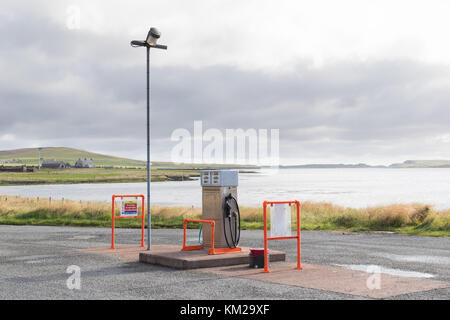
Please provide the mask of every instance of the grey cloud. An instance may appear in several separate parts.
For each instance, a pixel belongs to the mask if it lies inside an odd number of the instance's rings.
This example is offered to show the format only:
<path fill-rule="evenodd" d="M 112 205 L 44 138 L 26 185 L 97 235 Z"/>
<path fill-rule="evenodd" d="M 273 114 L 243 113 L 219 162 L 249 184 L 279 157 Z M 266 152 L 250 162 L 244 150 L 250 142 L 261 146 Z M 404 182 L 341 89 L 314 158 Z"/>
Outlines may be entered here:
<path fill-rule="evenodd" d="M 354 61 L 342 61 L 319 68 L 312 68 L 308 63 L 300 62 L 293 66 L 290 73 L 266 73 L 262 71 L 248 71 L 225 65 L 191 69 L 188 61 L 182 66 L 161 68 L 157 64 L 167 53 L 153 52 L 152 57 L 152 141 L 154 158 L 167 157 L 173 144 L 169 140 L 172 131 L 177 128 L 186 128 L 192 131 L 194 120 L 204 120 L 204 128 L 280 128 L 281 154 L 287 158 L 331 158 L 354 159 L 366 154 L 374 159 L 409 155 L 426 138 L 449 133 L 450 72 L 447 66 L 428 65 L 413 61 L 401 60 L 360 62 Z M 6 20 L 0 25 L 0 35 L 3 43 L 0 49 L 1 83 L 0 90 L 0 111 L 7 116 L 0 117 L 0 135 L 15 134 L 17 147 L 28 147 L 31 141 L 78 147 L 99 151 L 143 156 L 145 147 L 145 50 L 131 48 L 127 37 L 98 36 L 80 31 L 70 31 L 42 17 L 23 13 Z M 433 146 L 423 146 L 422 151 L 431 153 L 449 145 L 441 144 Z M 0 141 L 0 149 L 14 144 Z M 19 34 L 27 34 L 27 42 L 20 39 Z"/>

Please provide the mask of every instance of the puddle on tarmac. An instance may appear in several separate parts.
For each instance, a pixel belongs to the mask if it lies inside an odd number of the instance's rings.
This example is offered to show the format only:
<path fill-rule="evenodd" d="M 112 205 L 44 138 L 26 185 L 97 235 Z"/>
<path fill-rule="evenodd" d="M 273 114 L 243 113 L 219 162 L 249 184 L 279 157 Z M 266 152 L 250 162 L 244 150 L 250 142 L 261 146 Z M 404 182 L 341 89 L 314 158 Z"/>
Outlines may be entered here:
<path fill-rule="evenodd" d="M 450 257 L 441 256 L 437 256 L 415 255 L 400 255 L 385 253 L 376 253 L 372 255 L 374 256 L 383 257 L 391 260 L 405 262 L 417 262 L 421 263 L 440 264 L 450 264 Z"/>
<path fill-rule="evenodd" d="M 378 273 L 386 274 L 403 277 L 426 278 L 431 278 L 435 276 L 431 274 L 412 271 L 397 269 L 393 269 L 375 265 L 356 265 L 338 264 L 334 265 L 338 266 L 353 270 L 366 272 L 371 273 L 375 273 L 380 272 Z"/>
<path fill-rule="evenodd" d="M 57 259 L 53 258 L 46 258 L 48 259 L 44 259 L 28 260 L 27 260 L 22 263 L 29 264 L 40 264 L 51 263 L 57 261 Z"/>
<path fill-rule="evenodd" d="M 71 240 L 87 240 L 96 238 L 98 236 L 84 235 L 77 235 L 79 236 L 74 236 L 70 238 L 67 239 Z"/>

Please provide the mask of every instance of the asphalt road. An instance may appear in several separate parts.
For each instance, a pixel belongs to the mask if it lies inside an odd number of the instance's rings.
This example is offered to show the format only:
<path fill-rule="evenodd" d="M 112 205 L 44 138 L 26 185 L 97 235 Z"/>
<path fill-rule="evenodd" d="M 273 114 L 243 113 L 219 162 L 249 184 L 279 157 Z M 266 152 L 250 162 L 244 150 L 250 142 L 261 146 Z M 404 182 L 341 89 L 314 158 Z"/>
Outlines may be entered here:
<path fill-rule="evenodd" d="M 94 228 L 14 226 L 0 226 L 0 299 L 124 299 L 128 300 L 143 299 L 366 299 L 362 297 L 325 291 L 237 278 L 233 278 L 190 271 L 175 270 L 163 267 L 120 261 L 116 257 L 80 252 L 76 249 L 110 246 L 110 229 Z M 347 234 L 315 231 L 303 231 L 302 236 L 302 262 L 323 265 L 377 265 L 385 268 L 433 275 L 433 279 L 450 281 L 450 238 L 425 237 L 380 233 L 351 233 Z M 182 230 L 153 230 L 152 239 L 154 244 L 182 244 Z M 450 299 L 450 288 L 402 295 L 393 297 L 395 299 Z M 139 230 L 117 229 L 116 243 L 120 245 L 139 244 Z M 81 271 L 81 290 L 68 290 L 66 283 L 70 274 L 66 273 L 67 266 L 78 265 Z M 287 261 L 296 261 L 296 241 L 271 241 L 270 248 L 287 251 Z M 241 246 L 258 247 L 262 245 L 262 231 L 242 231 L 241 238 Z M 197 238 L 197 231 L 189 230 L 188 239 L 194 242 Z"/>

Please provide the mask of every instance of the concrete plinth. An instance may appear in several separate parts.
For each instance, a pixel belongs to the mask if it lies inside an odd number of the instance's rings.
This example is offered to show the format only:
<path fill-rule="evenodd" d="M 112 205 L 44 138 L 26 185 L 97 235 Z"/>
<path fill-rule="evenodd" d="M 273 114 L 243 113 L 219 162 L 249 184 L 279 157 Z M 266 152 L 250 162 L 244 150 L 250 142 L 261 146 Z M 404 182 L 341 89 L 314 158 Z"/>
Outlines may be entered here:
<path fill-rule="evenodd" d="M 164 266 L 179 269 L 194 269 L 201 268 L 222 267 L 227 266 L 249 264 L 249 248 L 242 247 L 242 252 L 236 253 L 209 255 L 206 250 L 182 251 L 180 246 L 170 245 L 153 245 L 150 251 L 139 252 L 139 261 L 145 263 Z M 269 261 L 273 262 L 280 261 L 285 261 L 285 253 L 281 251 L 269 250 Z"/>

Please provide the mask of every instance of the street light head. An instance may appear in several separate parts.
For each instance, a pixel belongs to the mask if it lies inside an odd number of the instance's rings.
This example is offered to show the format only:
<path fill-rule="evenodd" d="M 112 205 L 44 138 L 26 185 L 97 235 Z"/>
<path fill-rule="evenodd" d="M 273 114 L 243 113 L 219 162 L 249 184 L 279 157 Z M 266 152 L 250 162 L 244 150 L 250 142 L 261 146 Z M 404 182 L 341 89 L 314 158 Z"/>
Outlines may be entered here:
<path fill-rule="evenodd" d="M 130 43 L 132 47 L 139 47 L 143 46 L 143 47 L 147 46 L 146 42 L 144 41 L 136 40 L 132 40 L 134 41 L 130 41 L 132 42 Z"/>
<path fill-rule="evenodd" d="M 152 27 L 149 31 L 147 36 L 146 43 L 151 46 L 155 46 L 157 43 L 157 42 L 161 35 L 160 31 L 156 28 Z"/>

